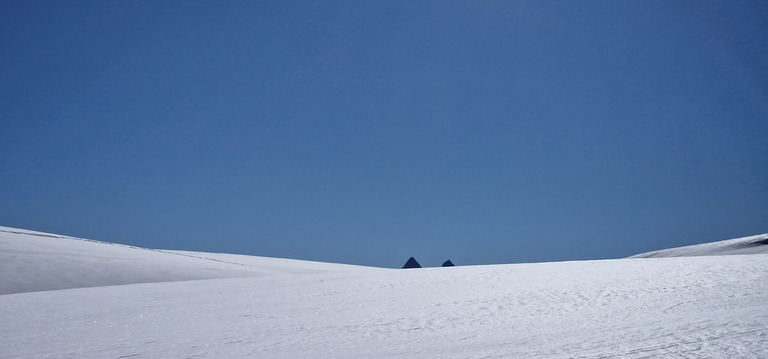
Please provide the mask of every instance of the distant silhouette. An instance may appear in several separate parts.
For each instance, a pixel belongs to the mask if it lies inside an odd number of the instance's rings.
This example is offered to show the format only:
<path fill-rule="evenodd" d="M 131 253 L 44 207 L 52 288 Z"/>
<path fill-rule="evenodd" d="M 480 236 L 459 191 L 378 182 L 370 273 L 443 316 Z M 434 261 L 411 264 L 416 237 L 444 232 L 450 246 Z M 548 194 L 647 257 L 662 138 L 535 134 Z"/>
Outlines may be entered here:
<path fill-rule="evenodd" d="M 442 265 L 442 267 L 447 267 L 454 266 L 454 264 L 450 261 L 452 260 L 449 260 L 445 261 Z"/>
<path fill-rule="evenodd" d="M 410 257 L 403 267 L 403 269 L 420 268 L 422 268 L 420 264 L 416 261 L 414 257 Z"/>

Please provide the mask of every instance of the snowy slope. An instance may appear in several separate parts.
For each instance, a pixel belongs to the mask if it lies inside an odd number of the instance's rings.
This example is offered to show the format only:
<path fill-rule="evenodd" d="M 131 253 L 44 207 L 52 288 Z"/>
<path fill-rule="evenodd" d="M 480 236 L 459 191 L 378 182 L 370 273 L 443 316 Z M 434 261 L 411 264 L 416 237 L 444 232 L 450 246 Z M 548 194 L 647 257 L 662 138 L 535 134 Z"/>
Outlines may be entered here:
<path fill-rule="evenodd" d="M 758 235 L 701 244 L 660 250 L 639 254 L 629 258 L 648 258 L 671 257 L 694 256 L 725 255 L 748 254 L 768 254 L 768 234 Z"/>
<path fill-rule="evenodd" d="M 768 283 L 768 261 L 764 255 L 619 260 L 398 270 L 294 275 L 147 284 L 16 294 L 0 296 L 0 342 L 4 343 L 1 358 L 117 358 L 121 357 L 174 358 L 208 357 L 213 358 L 351 358 L 374 357 L 409 358 L 447 357 L 464 358 L 631 358 L 668 357 L 768 358 Z"/>
<path fill-rule="evenodd" d="M 323 272 L 345 270 L 351 267 L 345 265 L 281 259 L 207 253 L 161 251 L 69 237 L 0 226 L 0 272 L 4 276 L 0 281 L 0 294 L 111 285 L 252 276 L 288 272 Z"/>
<path fill-rule="evenodd" d="M 0 295 L 0 358 L 238 358 L 380 358 L 647 358 L 651 357 L 768 358 L 768 255 L 751 255 L 632 259 L 397 270 L 347 266 L 323 272 L 295 269 L 248 277 L 97 287 Z M 193 255 L 259 266 L 263 259 L 198 253 Z M 308 265 L 279 259 L 270 265 L 286 267 Z"/>

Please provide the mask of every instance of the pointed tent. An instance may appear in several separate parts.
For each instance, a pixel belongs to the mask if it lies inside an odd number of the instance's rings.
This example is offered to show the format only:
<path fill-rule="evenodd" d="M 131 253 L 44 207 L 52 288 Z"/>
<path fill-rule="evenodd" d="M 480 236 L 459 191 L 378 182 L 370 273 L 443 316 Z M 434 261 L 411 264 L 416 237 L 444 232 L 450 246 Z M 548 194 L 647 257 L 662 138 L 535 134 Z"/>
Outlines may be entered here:
<path fill-rule="evenodd" d="M 410 257 L 403 267 L 403 269 L 420 268 L 421 268 L 421 265 L 416 261 L 414 257 Z"/>
<path fill-rule="evenodd" d="M 452 260 L 449 260 L 445 261 L 442 265 L 442 267 L 447 267 L 454 266 L 454 264 L 450 261 Z"/>

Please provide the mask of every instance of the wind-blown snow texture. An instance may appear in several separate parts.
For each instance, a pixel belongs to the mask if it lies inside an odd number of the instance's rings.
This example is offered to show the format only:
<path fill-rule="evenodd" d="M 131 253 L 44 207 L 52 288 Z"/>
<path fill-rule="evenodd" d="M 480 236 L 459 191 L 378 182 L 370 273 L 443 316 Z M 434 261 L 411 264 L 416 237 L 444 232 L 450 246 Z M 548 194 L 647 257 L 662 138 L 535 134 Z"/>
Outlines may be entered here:
<path fill-rule="evenodd" d="M 99 287 L 0 295 L 0 358 L 24 358 L 213 357 L 295 358 L 420 357 L 493 358 L 604 358 L 691 357 L 768 358 L 768 282 L 768 255 L 752 255 L 608 260 L 401 270 L 343 266 L 323 272 L 274 270 L 249 277 Z M 258 272 L 259 263 L 276 268 L 271 260 L 256 257 L 242 260 Z M 283 260 L 282 267 L 301 266 L 303 262 Z M 214 259 L 231 259 L 230 255 L 210 255 Z M 327 268 L 319 262 L 316 269 Z"/>

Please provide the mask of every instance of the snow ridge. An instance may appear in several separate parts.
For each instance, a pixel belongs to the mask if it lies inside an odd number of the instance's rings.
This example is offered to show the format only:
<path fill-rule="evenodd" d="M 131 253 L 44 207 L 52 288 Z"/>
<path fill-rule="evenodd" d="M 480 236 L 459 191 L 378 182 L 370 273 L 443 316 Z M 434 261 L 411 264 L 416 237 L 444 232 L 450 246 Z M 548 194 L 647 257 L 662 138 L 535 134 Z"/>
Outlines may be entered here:
<path fill-rule="evenodd" d="M 3 276 L 0 280 L 0 294 L 6 294 L 64 289 L 145 283 L 273 275 L 288 272 L 312 273 L 349 270 L 347 265 L 259 257 L 152 249 L 5 227 L 0 227 L 0 272 Z"/>
<path fill-rule="evenodd" d="M 673 248 L 653 251 L 640 254 L 629 257 L 630 258 L 650 258 L 673 257 L 696 256 L 728 255 L 749 254 L 768 254 L 768 234 L 755 235 L 727 240 L 701 244 Z"/>

